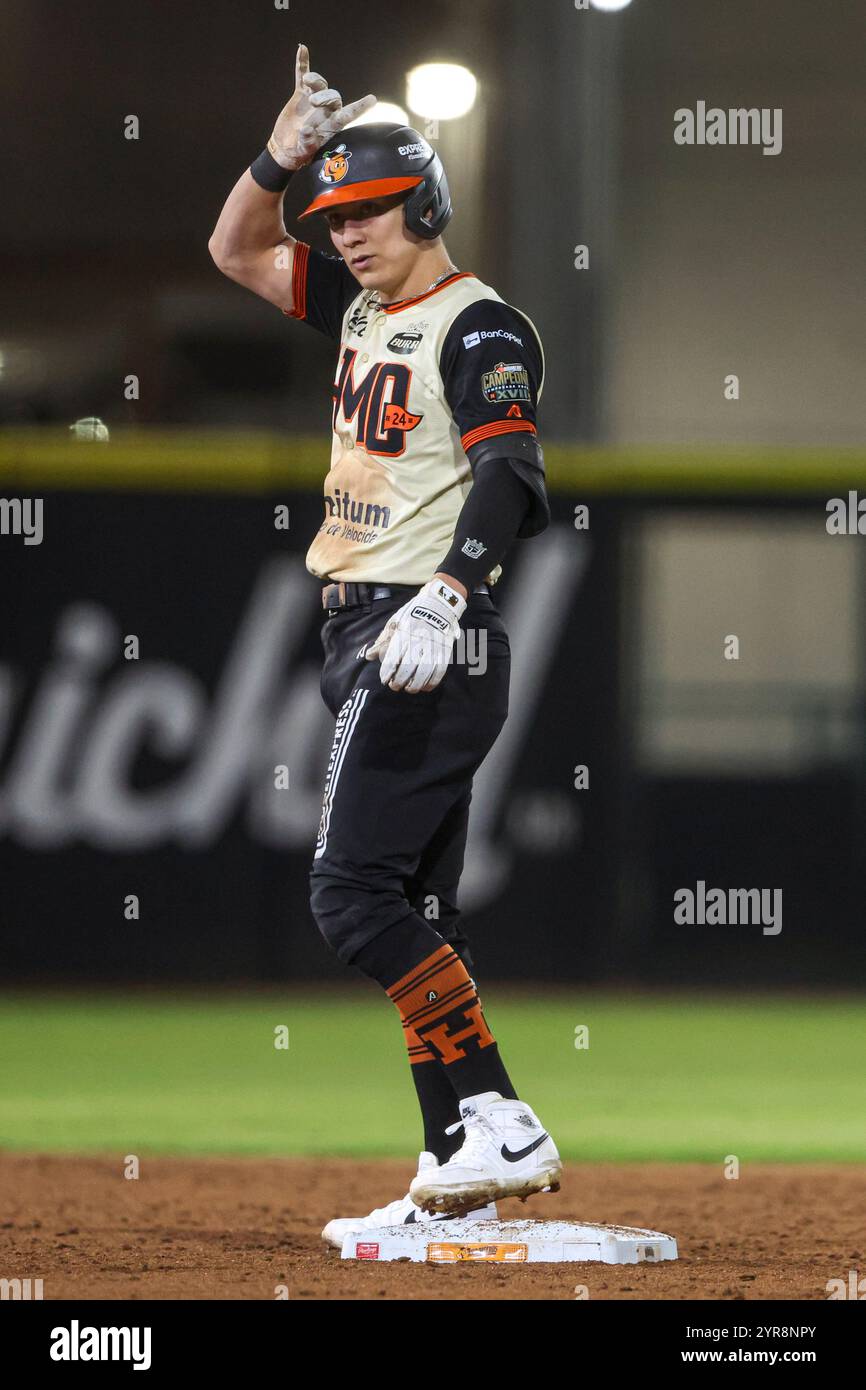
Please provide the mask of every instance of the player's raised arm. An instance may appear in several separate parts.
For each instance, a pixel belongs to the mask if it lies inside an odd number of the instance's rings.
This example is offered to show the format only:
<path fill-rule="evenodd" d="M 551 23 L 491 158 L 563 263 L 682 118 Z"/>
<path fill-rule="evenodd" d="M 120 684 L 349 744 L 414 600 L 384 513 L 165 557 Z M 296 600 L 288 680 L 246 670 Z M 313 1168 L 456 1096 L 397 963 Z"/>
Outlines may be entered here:
<path fill-rule="evenodd" d="M 338 91 L 330 88 L 322 75 L 309 71 L 309 51 L 302 43 L 296 53 L 295 88 L 292 96 L 279 115 L 266 148 L 249 169 L 241 175 L 227 199 L 207 246 L 215 263 L 224 274 L 286 311 L 292 310 L 292 277 L 295 239 L 286 232 L 282 212 L 283 194 L 292 174 L 309 162 L 319 147 L 377 101 L 372 93 L 344 107 Z"/>

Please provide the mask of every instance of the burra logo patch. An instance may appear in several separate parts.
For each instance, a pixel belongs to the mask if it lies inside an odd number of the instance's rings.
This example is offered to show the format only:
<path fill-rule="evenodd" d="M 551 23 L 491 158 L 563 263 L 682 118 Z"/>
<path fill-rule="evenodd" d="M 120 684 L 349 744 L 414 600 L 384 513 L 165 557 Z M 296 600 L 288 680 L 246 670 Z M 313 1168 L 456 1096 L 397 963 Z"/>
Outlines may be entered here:
<path fill-rule="evenodd" d="M 407 330 L 396 334 L 388 341 L 387 346 L 388 350 L 397 354 L 406 355 L 415 352 L 422 341 L 423 337 L 422 333 Z"/>

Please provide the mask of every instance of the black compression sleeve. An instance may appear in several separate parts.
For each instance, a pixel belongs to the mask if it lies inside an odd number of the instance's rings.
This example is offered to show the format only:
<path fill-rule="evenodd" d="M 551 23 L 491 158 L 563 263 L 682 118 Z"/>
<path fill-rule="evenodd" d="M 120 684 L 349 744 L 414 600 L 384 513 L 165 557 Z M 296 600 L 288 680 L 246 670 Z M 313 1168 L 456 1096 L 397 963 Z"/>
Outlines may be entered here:
<path fill-rule="evenodd" d="M 456 524 L 453 545 L 436 571 L 452 576 L 464 584 L 470 593 L 498 564 L 514 540 L 532 502 L 529 486 L 518 476 L 504 458 L 483 460 L 476 468 L 472 486 L 465 500 Z M 475 554 L 479 547 L 484 547 L 479 556 Z"/>

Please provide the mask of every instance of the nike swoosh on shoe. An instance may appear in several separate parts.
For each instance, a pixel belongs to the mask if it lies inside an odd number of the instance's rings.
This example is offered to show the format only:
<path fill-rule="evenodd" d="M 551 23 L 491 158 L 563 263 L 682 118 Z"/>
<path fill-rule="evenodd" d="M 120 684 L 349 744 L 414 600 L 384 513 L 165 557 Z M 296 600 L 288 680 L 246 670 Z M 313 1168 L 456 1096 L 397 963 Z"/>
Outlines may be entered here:
<path fill-rule="evenodd" d="M 403 1224 L 414 1224 L 418 1222 L 417 1207 L 406 1216 Z M 431 1220 L 442 1220 L 447 1218 L 444 1214 L 437 1213 L 435 1216 L 431 1217 Z"/>
<path fill-rule="evenodd" d="M 503 1144 L 500 1151 L 502 1157 L 509 1162 L 517 1162 L 526 1157 L 539 1147 L 549 1136 L 545 1133 L 535 1141 L 526 1147 L 516 1151 L 511 1151 Z"/>

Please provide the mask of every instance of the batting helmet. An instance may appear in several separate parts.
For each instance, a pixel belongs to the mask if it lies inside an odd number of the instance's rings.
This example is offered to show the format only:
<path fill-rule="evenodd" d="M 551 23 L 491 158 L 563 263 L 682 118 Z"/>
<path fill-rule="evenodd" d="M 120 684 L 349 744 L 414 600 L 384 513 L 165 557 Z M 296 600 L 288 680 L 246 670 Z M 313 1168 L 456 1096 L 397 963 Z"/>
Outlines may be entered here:
<path fill-rule="evenodd" d="M 345 203 L 369 200 L 412 189 L 403 204 L 406 227 L 422 238 L 433 239 L 443 231 L 452 215 L 452 206 L 445 172 L 439 157 L 419 132 L 409 126 L 386 123 L 370 123 L 346 128 L 319 149 L 308 166 L 315 195 L 312 202 L 299 216 L 303 218 Z M 433 212 L 429 219 L 423 218 L 426 212 Z"/>

